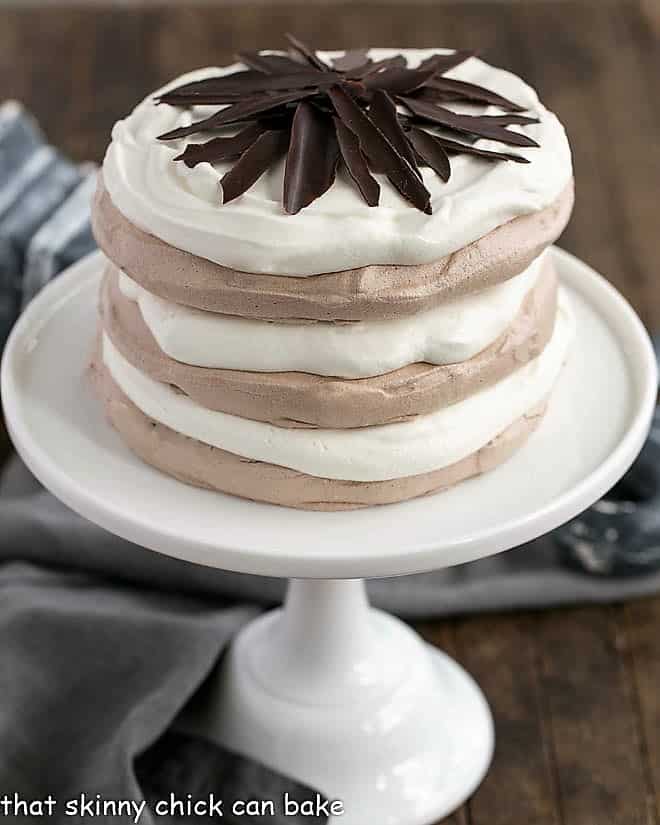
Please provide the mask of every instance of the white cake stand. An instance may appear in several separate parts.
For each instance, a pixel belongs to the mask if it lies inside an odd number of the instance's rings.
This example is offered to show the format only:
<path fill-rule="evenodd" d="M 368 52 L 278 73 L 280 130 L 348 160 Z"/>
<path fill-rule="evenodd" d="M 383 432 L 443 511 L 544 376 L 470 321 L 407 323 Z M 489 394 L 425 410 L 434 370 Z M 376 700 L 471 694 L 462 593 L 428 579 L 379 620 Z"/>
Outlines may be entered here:
<path fill-rule="evenodd" d="M 94 339 L 101 260 L 98 253 L 77 264 L 47 287 L 28 308 L 11 334 L 2 365 L 2 395 L 9 432 L 26 463 L 53 493 L 81 514 L 128 540 L 191 562 L 248 573 L 294 578 L 284 607 L 255 620 L 236 639 L 217 677 L 217 701 L 199 725 L 207 736 L 312 786 L 330 799 L 342 801 L 346 813 L 331 820 L 344 825 L 426 825 L 449 813 L 474 791 L 490 763 L 493 745 L 492 719 L 480 689 L 454 661 L 424 643 L 402 622 L 368 607 L 362 577 L 403 575 L 465 562 L 516 546 L 562 524 L 602 496 L 629 467 L 646 438 L 655 401 L 657 382 L 655 360 L 646 331 L 628 304 L 605 280 L 566 252 L 554 251 L 564 288 L 570 293 L 577 318 L 578 337 L 542 425 L 519 454 L 493 472 L 438 495 L 406 503 L 343 513 L 304 512 L 241 500 L 188 487 L 143 464 L 128 451 L 106 423 L 89 387 L 86 371 Z"/>

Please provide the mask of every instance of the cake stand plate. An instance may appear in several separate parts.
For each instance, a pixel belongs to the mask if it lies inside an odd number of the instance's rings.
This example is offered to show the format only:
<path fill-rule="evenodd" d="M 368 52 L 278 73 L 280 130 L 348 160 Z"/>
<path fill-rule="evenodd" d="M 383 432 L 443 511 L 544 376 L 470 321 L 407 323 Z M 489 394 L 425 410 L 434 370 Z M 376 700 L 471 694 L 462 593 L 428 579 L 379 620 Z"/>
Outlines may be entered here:
<path fill-rule="evenodd" d="M 480 689 L 456 663 L 426 645 L 403 623 L 368 606 L 361 577 L 403 575 L 462 563 L 522 544 L 564 523 L 601 497 L 629 467 L 645 441 L 655 403 L 657 380 L 654 352 L 643 326 L 626 301 L 602 277 L 570 255 L 555 248 L 552 253 L 577 317 L 577 338 L 540 428 L 514 457 L 495 470 L 438 495 L 399 504 L 340 513 L 305 512 L 246 501 L 189 487 L 142 463 L 128 451 L 107 424 L 89 386 L 87 367 L 95 339 L 97 294 L 103 260 L 99 252 L 83 260 L 56 279 L 30 304 L 12 332 L 2 363 L 1 389 L 9 433 L 28 466 L 54 494 L 82 515 L 130 541 L 188 561 L 240 572 L 293 578 L 284 608 L 259 617 L 239 634 L 217 674 L 208 707 L 187 725 L 304 783 L 343 805 L 344 813 L 330 821 L 350 825 L 428 825 L 456 808 L 478 785 L 492 759 L 492 720 Z"/>

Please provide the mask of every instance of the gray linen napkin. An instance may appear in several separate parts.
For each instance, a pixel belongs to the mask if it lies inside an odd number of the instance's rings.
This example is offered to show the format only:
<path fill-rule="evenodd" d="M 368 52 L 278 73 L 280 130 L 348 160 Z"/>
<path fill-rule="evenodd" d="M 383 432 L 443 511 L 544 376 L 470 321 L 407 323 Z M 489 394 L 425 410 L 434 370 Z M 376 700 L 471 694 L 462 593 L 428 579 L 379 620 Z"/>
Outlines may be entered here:
<path fill-rule="evenodd" d="M 81 173 L 77 167 L 44 142 L 37 125 L 18 103 L 11 101 L 0 106 L 0 347 L 6 336 L 21 302 L 24 262 L 27 249 L 31 239 L 81 181 Z"/>
<path fill-rule="evenodd" d="M 59 802 L 49 822 L 87 822 L 91 817 L 70 817 L 63 806 L 80 798 L 151 803 L 139 816 L 139 823 L 175 825 L 212 819 L 153 816 L 155 802 L 168 796 L 278 799 L 286 791 L 301 799 L 314 792 L 171 726 L 185 706 L 206 701 L 202 686 L 232 635 L 258 608 L 281 601 L 285 584 L 278 580 L 202 568 L 137 547 L 85 521 L 48 494 L 15 457 L 0 479 L 0 816 L 4 801 L 41 801 L 51 793 Z M 477 611 L 543 607 L 562 603 L 619 600 L 660 590 L 660 419 L 637 464 L 607 498 L 553 535 L 502 555 L 447 570 L 368 583 L 373 603 L 407 617 L 430 617 Z M 34 122 L 17 103 L 0 105 L 0 346 L 21 305 L 61 270 L 93 247 L 88 215 L 93 178 L 48 147 Z M 241 822 L 297 823 L 280 816 L 241 818 Z M 130 822 L 132 816 L 94 815 L 93 822 Z M 14 822 L 37 822 L 35 813 L 12 810 Z M 324 822 L 323 815 L 304 822 Z"/>

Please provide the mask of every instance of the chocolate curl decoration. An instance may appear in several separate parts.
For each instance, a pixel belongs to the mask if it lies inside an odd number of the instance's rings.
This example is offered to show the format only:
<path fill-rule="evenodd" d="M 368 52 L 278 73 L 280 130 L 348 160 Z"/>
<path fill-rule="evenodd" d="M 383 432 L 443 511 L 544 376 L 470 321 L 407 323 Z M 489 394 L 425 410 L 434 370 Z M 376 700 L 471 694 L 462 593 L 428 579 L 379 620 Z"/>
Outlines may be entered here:
<path fill-rule="evenodd" d="M 393 100 L 386 91 L 378 89 L 374 92 L 369 112 L 372 121 L 385 135 L 397 152 L 406 159 L 417 175 L 422 178 L 417 165 L 414 149 L 397 117 L 396 106 Z"/>
<path fill-rule="evenodd" d="M 220 184 L 222 191 L 222 202 L 227 203 L 242 194 L 254 184 L 265 171 L 285 153 L 287 146 L 287 134 L 283 131 L 270 130 L 262 134 L 241 156 L 235 165 L 222 177 Z"/>
<path fill-rule="evenodd" d="M 215 138 L 202 144 L 188 144 L 184 152 L 173 159 L 182 160 L 190 168 L 194 168 L 198 163 L 205 162 L 211 163 L 229 160 L 240 157 L 243 152 L 250 147 L 265 130 L 258 123 L 249 126 L 233 137 L 221 137 Z"/>
<path fill-rule="evenodd" d="M 468 50 L 457 50 L 447 54 L 440 54 L 434 55 L 422 61 L 418 68 L 425 69 L 433 66 L 438 74 L 444 74 L 472 57 L 476 56 L 475 52 Z"/>
<path fill-rule="evenodd" d="M 473 145 L 455 141 L 439 135 L 434 135 L 434 138 L 447 150 L 449 154 L 465 154 L 472 155 L 487 160 L 492 160 L 511 161 L 521 163 L 531 163 L 528 158 L 512 153 L 505 153 L 482 149 L 478 148 Z"/>
<path fill-rule="evenodd" d="M 294 116 L 285 170 L 283 196 L 285 210 L 290 214 L 295 214 L 326 192 L 334 182 L 339 155 L 339 149 L 336 136 L 328 117 L 308 102 L 303 102 L 298 105 Z"/>
<path fill-rule="evenodd" d="M 259 72 L 276 76 L 288 75 L 292 73 L 304 73 L 308 72 L 308 67 L 285 55 L 261 54 L 255 51 L 244 51 L 237 54 L 238 58 L 246 65 Z"/>
<path fill-rule="evenodd" d="M 396 56 L 375 61 L 351 72 L 348 76 L 351 78 L 361 79 L 375 73 L 379 72 L 384 69 L 406 67 L 407 63 L 406 58 L 402 55 L 396 55 Z"/>
<path fill-rule="evenodd" d="M 321 71 L 325 71 L 329 70 L 329 66 L 319 58 L 315 51 L 306 46 L 304 43 L 291 34 L 287 33 L 285 36 L 292 48 L 294 52 L 298 54 L 315 68 Z"/>
<path fill-rule="evenodd" d="M 412 69 L 402 54 L 375 60 L 363 49 L 349 51 L 327 62 L 298 38 L 288 34 L 289 53 L 267 54 L 255 50 L 238 54 L 245 67 L 225 75 L 189 82 L 161 94 L 155 102 L 179 107 L 218 106 L 218 110 L 159 136 L 160 141 L 179 141 L 197 134 L 212 134 L 208 142 L 188 144 L 173 158 L 191 168 L 200 163 L 234 163 L 220 180 L 224 204 L 244 194 L 282 155 L 286 155 L 282 204 L 286 212 L 294 215 L 323 195 L 334 183 L 339 163 L 344 167 L 360 195 L 369 206 L 378 206 L 381 187 L 374 174 L 383 174 L 409 204 L 430 215 L 432 200 L 419 167 L 427 166 L 445 182 L 451 175 L 451 157 L 462 153 L 491 162 L 529 163 L 531 159 L 513 152 L 478 148 L 474 143 L 482 138 L 509 146 L 531 149 L 539 146 L 527 133 L 507 127 L 537 124 L 539 119 L 522 114 L 526 108 L 491 90 L 444 74 L 475 55 L 467 50 L 431 56 Z M 505 114 L 466 114 L 454 112 L 445 105 L 458 102 L 497 107 Z"/>
<path fill-rule="evenodd" d="M 167 140 L 178 139 L 205 131 L 215 131 L 220 127 L 253 120 L 258 116 L 278 108 L 288 103 L 297 102 L 302 98 L 311 96 L 314 92 L 307 90 L 302 91 L 279 93 L 243 101 L 230 105 L 204 120 L 192 123 L 188 126 L 178 128 L 159 136 L 159 140 Z"/>
<path fill-rule="evenodd" d="M 366 203 L 370 206 L 377 206 L 380 198 L 380 185 L 371 174 L 366 159 L 360 149 L 358 138 L 339 118 L 335 117 L 334 122 L 336 133 L 341 155 L 348 172 L 362 195 Z"/>
<path fill-rule="evenodd" d="M 367 89 L 372 88 L 385 91 L 392 95 L 398 95 L 409 94 L 424 86 L 434 76 L 436 69 L 430 68 L 425 70 L 390 67 L 376 73 L 367 74 L 364 78 L 364 84 Z"/>
<path fill-rule="evenodd" d="M 441 178 L 445 182 L 449 180 L 450 174 L 450 164 L 449 157 L 445 149 L 435 136 L 418 129 L 411 129 L 409 133 L 410 141 L 422 161 L 436 172 Z"/>
<path fill-rule="evenodd" d="M 424 99 L 434 99 L 440 102 L 451 102 L 462 101 L 480 103 L 497 106 L 507 111 L 519 112 L 524 111 L 523 107 L 496 93 L 472 83 L 461 81 L 455 79 L 442 77 L 434 77 L 429 81 L 424 90 Z"/>
<path fill-rule="evenodd" d="M 351 95 L 342 87 L 331 87 L 328 94 L 337 114 L 344 124 L 357 136 L 361 149 L 369 164 L 381 169 L 402 196 L 419 209 L 430 214 L 430 194 L 406 159 L 399 153 L 385 135 L 374 123 L 367 112 L 361 108 Z"/>
<path fill-rule="evenodd" d="M 464 134 L 491 139 L 507 144 L 523 147 L 538 147 L 538 143 L 524 134 L 507 130 L 504 126 L 515 122 L 514 115 L 504 116 L 477 116 L 457 114 L 443 107 L 434 105 L 422 100 L 405 96 L 400 98 L 401 102 L 415 115 L 422 121 L 426 121 L 455 131 Z M 536 122 L 536 119 L 526 118 L 525 122 Z"/>

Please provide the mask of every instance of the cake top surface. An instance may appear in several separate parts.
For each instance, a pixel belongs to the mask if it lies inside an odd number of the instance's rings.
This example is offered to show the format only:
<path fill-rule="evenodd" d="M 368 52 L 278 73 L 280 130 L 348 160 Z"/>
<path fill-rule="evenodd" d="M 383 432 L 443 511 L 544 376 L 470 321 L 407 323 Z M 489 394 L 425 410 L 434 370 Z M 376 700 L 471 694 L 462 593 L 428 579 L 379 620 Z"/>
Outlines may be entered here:
<path fill-rule="evenodd" d="M 242 64 L 201 69 L 182 76 L 143 100 L 129 116 L 115 125 L 103 167 L 104 183 L 116 207 L 138 227 L 183 250 L 238 270 L 271 274 L 303 276 L 376 264 L 422 264 L 438 259 L 468 244 L 515 217 L 544 209 L 555 201 L 572 177 L 571 157 L 566 135 L 558 119 L 541 104 L 534 90 L 516 76 L 472 56 L 442 76 L 480 85 L 516 103 L 539 122 L 507 127 L 539 143 L 539 147 L 513 147 L 482 138 L 471 144 L 480 149 L 511 153 L 528 159 L 528 163 L 486 160 L 465 153 L 451 156 L 451 176 L 447 182 L 432 167 L 420 167 L 423 185 L 430 195 L 427 204 L 410 205 L 383 174 L 372 174 L 380 186 L 379 206 L 369 205 L 342 164 L 331 187 L 295 214 L 288 214 L 283 203 L 284 157 L 274 162 L 245 192 L 224 204 L 219 180 L 236 162 L 197 163 L 193 168 L 174 160 L 185 151 L 187 144 L 201 142 L 199 135 L 168 141 L 157 140 L 160 135 L 212 115 L 222 106 L 200 105 L 186 108 L 156 102 L 157 97 L 185 84 L 238 71 Z M 436 54 L 449 54 L 452 50 L 370 49 L 368 55 L 376 61 L 403 53 L 412 69 Z M 498 106 L 460 102 L 442 104 L 456 113 L 493 115 L 511 114 Z M 343 52 L 317 52 L 322 59 L 331 60 Z"/>

